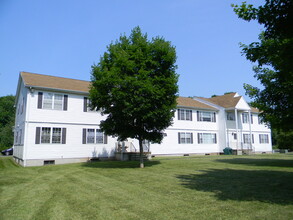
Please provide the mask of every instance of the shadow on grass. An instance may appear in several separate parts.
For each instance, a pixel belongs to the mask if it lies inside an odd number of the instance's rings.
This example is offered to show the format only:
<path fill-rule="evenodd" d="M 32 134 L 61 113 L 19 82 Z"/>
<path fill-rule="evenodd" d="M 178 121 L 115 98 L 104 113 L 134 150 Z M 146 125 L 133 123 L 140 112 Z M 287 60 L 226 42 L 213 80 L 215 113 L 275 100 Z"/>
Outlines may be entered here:
<path fill-rule="evenodd" d="M 219 200 L 255 201 L 258 201 L 272 203 L 283 205 L 293 204 L 293 173 L 291 172 L 256 170 L 239 170 L 225 169 L 223 170 L 214 169 L 205 171 L 200 174 L 178 175 L 177 177 L 181 182 L 182 185 L 190 189 L 207 192 L 213 192 Z"/>
<path fill-rule="evenodd" d="M 282 167 L 293 167 L 293 160 L 274 159 L 262 159 L 244 158 L 235 158 L 231 159 L 223 159 L 215 160 L 218 162 L 234 164 L 246 165 L 253 166 L 263 166 Z"/>
<path fill-rule="evenodd" d="M 84 167 L 99 168 L 140 168 L 140 164 L 139 161 L 98 161 L 94 162 L 88 162 L 83 164 Z M 144 164 L 145 167 L 149 167 L 160 164 L 160 162 L 158 161 L 145 161 Z"/>

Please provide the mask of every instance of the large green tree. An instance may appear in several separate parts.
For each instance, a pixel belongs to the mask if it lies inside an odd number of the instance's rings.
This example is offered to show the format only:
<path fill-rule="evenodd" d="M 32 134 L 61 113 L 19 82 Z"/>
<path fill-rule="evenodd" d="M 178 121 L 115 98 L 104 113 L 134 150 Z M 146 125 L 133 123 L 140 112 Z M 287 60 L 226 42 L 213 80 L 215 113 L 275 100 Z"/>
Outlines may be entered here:
<path fill-rule="evenodd" d="M 248 60 L 257 64 L 254 67 L 255 77 L 262 83 L 263 88 L 258 88 L 254 86 L 246 84 L 244 86 L 248 95 L 253 99 L 253 105 L 261 110 L 265 122 L 270 123 L 273 128 L 285 131 L 293 131 L 293 116 L 292 112 L 293 108 L 293 27 L 293 0 L 266 0 L 265 4 L 257 8 L 243 1 L 242 5 L 232 5 L 237 15 L 241 18 L 248 21 L 255 20 L 265 28 L 259 35 L 259 42 L 254 42 L 248 45 L 242 44 L 242 52 Z"/>
<path fill-rule="evenodd" d="M 15 117 L 15 110 L 14 106 L 15 96 L 9 95 L 10 96 L 6 96 L 0 97 L 0 150 L 1 150 L 12 147 L 13 143 L 13 131 L 12 129 L 14 125 Z"/>
<path fill-rule="evenodd" d="M 163 138 L 163 131 L 172 124 L 172 120 L 176 106 L 176 101 L 178 90 L 177 82 L 179 77 L 176 73 L 176 53 L 175 48 L 169 41 L 165 41 L 162 37 L 158 37 L 148 40 L 147 35 L 142 33 L 140 27 L 135 27 L 132 31 L 129 37 L 122 35 L 115 43 L 111 43 L 97 65 L 92 65 L 92 86 L 90 90 L 90 97 L 93 108 L 97 108 L 101 110 L 103 114 L 108 114 L 107 119 L 101 122 L 100 127 L 106 134 L 118 137 L 119 140 L 124 140 L 128 138 L 138 139 L 140 151 L 140 167 L 144 167 L 143 158 L 143 140 L 147 140 L 156 143 L 160 143 Z"/>

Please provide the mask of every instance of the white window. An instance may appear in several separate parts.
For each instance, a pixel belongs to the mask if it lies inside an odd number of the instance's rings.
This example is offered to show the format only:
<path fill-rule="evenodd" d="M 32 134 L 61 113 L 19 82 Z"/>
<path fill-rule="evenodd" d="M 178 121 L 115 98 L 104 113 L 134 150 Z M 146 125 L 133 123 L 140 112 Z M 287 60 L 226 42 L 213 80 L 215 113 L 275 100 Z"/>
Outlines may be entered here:
<path fill-rule="evenodd" d="M 242 116 L 242 122 L 245 123 L 249 123 L 248 114 L 249 113 L 243 113 Z"/>
<path fill-rule="evenodd" d="M 96 143 L 103 144 L 104 142 L 104 135 L 102 131 L 98 129 L 96 129 Z"/>
<path fill-rule="evenodd" d="M 193 142 L 193 134 L 189 132 L 179 132 L 178 135 L 178 143 L 181 144 L 192 144 Z"/>
<path fill-rule="evenodd" d="M 250 134 L 243 134 L 243 140 L 244 144 L 250 144 Z M 252 143 L 254 143 L 254 136 L 252 133 L 251 137 L 252 135 Z"/>
<path fill-rule="evenodd" d="M 20 129 L 19 132 L 19 139 L 18 144 L 22 144 L 22 129 Z"/>
<path fill-rule="evenodd" d="M 227 112 L 227 120 L 234 121 L 235 121 L 235 114 L 232 112 Z"/>
<path fill-rule="evenodd" d="M 178 111 L 178 120 L 187 120 L 192 121 L 192 110 L 180 109 L 176 110 Z"/>
<path fill-rule="evenodd" d="M 258 116 L 258 124 L 263 124 L 263 117 L 259 115 Z"/>
<path fill-rule="evenodd" d="M 245 112 L 246 113 L 242 113 L 242 122 L 245 123 L 249 123 L 249 114 Z M 253 124 L 253 116 L 251 113 L 251 124 Z"/>
<path fill-rule="evenodd" d="M 54 128 L 48 127 L 42 127 L 40 133 L 41 131 L 40 138 L 40 143 L 45 144 L 61 144 L 62 142 L 62 135 L 65 140 L 65 130 L 66 129 L 58 128 L 52 127 Z M 65 145 L 65 141 L 64 139 L 63 142 Z M 62 132 L 64 132 L 63 136 L 62 133 Z"/>
<path fill-rule="evenodd" d="M 63 98 L 64 96 L 60 94 L 46 93 L 44 93 L 43 100 L 43 109 L 47 109 L 62 110 L 63 108 Z"/>
<path fill-rule="evenodd" d="M 52 143 L 59 143 L 60 145 L 61 141 L 61 131 L 62 133 L 61 128 L 53 128 L 52 139 Z"/>
<path fill-rule="evenodd" d="M 88 144 L 93 143 L 95 143 L 95 129 L 87 129 L 87 142 Z"/>
<path fill-rule="evenodd" d="M 41 143 L 50 143 L 51 141 L 51 128 L 49 127 L 42 127 L 41 134 Z"/>
<path fill-rule="evenodd" d="M 260 143 L 269 143 L 269 139 L 268 134 L 259 134 L 259 139 Z"/>
<path fill-rule="evenodd" d="M 57 110 L 62 110 L 63 108 L 63 95 L 58 94 L 54 94 L 54 109 Z"/>
<path fill-rule="evenodd" d="M 25 102 L 25 99 L 23 97 L 22 101 L 21 110 L 21 114 L 23 114 Z"/>
<path fill-rule="evenodd" d="M 15 143 L 17 146 L 18 143 L 18 139 L 19 141 L 18 136 L 18 131 L 16 131 L 15 138 Z"/>
<path fill-rule="evenodd" d="M 83 144 L 107 144 L 107 139 L 103 132 L 99 129 L 83 129 Z"/>
<path fill-rule="evenodd" d="M 216 113 L 214 112 L 198 111 L 197 112 L 197 119 L 198 121 L 211 122 L 216 122 Z"/>
<path fill-rule="evenodd" d="M 198 143 L 201 144 L 215 144 L 217 143 L 216 134 L 217 133 L 198 133 Z"/>

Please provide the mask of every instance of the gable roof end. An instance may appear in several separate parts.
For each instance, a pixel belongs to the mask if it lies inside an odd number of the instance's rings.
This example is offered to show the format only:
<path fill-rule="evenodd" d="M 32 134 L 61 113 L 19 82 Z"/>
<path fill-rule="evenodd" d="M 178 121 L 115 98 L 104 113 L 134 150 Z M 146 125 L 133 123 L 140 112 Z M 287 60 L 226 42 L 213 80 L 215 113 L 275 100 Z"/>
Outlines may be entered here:
<path fill-rule="evenodd" d="M 207 101 L 222 107 L 227 108 L 235 108 L 241 98 L 237 93 L 231 93 L 224 95 L 220 96 L 216 96 L 211 98 L 205 98 L 199 97 L 199 98 Z"/>

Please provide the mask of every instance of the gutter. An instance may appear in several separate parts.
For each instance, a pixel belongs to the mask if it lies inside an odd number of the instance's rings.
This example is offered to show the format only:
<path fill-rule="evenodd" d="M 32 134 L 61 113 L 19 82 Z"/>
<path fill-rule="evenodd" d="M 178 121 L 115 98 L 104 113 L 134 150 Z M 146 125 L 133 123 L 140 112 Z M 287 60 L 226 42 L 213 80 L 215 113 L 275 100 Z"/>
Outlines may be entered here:
<path fill-rule="evenodd" d="M 56 91 L 64 92 L 69 93 L 80 94 L 84 95 L 88 95 L 90 93 L 88 92 L 80 91 L 76 90 L 72 90 L 62 89 L 56 88 L 46 87 L 36 86 L 30 85 L 26 85 L 24 86 L 30 89 L 30 90 L 35 89 L 41 90 Z"/>

